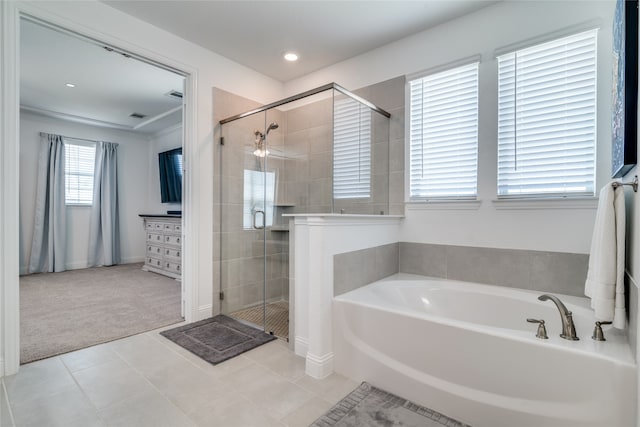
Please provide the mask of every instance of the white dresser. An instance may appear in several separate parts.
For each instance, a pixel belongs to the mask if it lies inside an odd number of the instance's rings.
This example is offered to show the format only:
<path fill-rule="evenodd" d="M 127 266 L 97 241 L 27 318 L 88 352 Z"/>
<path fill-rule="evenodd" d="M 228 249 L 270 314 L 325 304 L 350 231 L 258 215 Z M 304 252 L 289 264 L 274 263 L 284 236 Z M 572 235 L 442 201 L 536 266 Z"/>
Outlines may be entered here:
<path fill-rule="evenodd" d="M 144 227 L 146 231 L 146 254 L 145 263 L 142 269 L 171 277 L 177 279 L 181 279 L 182 257 L 182 220 L 180 216 L 162 215 L 140 215 L 144 220 Z"/>

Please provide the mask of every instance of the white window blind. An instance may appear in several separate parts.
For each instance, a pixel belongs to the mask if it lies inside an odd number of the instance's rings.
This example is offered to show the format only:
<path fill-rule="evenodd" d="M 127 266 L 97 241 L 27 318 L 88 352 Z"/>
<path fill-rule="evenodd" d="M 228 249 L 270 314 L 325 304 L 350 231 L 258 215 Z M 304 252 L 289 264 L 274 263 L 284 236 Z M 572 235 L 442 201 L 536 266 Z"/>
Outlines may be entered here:
<path fill-rule="evenodd" d="M 499 89 L 498 114 L 498 197 L 589 195 L 594 195 L 596 111 L 596 61 L 597 29 L 578 34 L 513 52 L 498 57 Z"/>
<path fill-rule="evenodd" d="M 243 220 L 243 229 L 248 230 L 254 228 L 254 215 L 256 227 L 265 227 L 272 226 L 273 222 L 275 191 L 275 172 L 266 172 L 244 169 L 244 191 Z"/>
<path fill-rule="evenodd" d="M 91 205 L 93 200 L 94 169 L 95 165 L 95 145 L 80 145 L 65 143 L 65 200 L 66 204 L 79 205 Z"/>
<path fill-rule="evenodd" d="M 410 198 L 414 200 L 426 199 L 453 198 L 470 199 L 477 195 L 478 109 L 478 64 L 477 62 L 410 81 Z"/>
<path fill-rule="evenodd" d="M 371 185 L 371 112 L 369 108 L 350 98 L 339 99 L 334 102 L 334 136 L 333 159 L 333 193 L 335 199 L 369 198 Z"/>

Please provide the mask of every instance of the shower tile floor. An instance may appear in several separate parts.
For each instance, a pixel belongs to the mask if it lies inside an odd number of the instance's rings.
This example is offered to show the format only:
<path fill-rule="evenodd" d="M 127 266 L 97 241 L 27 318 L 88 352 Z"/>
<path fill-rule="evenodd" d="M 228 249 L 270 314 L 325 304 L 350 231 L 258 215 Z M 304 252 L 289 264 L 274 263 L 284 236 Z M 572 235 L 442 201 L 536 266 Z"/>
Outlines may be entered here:
<path fill-rule="evenodd" d="M 157 330 L 24 365 L 18 374 L 0 380 L 0 426 L 32 426 L 134 426 L 139 427 L 154 426 L 183 427 L 221 425 L 226 427 L 241 426 L 307 426 L 359 385 L 355 382 L 335 374 L 323 380 L 316 380 L 304 375 L 304 359 L 291 352 L 284 341 L 276 340 L 217 365 L 213 366 L 161 336 Z"/>
<path fill-rule="evenodd" d="M 287 301 L 280 301 L 266 304 L 266 332 L 287 340 L 289 335 L 289 305 Z M 234 318 L 246 321 L 255 325 L 262 326 L 264 313 L 262 305 L 261 305 L 237 311 L 229 314 Z"/>

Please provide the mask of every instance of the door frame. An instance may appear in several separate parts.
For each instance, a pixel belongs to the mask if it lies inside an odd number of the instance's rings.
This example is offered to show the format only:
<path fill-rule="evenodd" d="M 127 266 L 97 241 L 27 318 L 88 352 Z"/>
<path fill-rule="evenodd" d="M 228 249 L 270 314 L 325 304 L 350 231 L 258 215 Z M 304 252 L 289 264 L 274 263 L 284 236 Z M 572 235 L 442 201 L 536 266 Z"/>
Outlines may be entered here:
<path fill-rule="evenodd" d="M 183 243 L 183 298 L 185 321 L 190 322 L 198 320 L 198 237 L 194 230 L 199 219 L 194 191 L 197 160 L 196 147 L 197 68 L 171 59 L 157 52 L 149 50 L 109 34 L 102 33 L 32 4 L 13 1 L 1 1 L 0 6 L 0 33 L 2 46 L 0 60 L 0 377 L 17 373 L 20 365 L 19 277 L 19 157 L 20 99 L 19 95 L 20 73 L 20 19 L 24 14 L 85 37 L 99 41 L 157 64 L 181 72 L 185 77 L 183 136 L 184 164 L 183 187 Z"/>

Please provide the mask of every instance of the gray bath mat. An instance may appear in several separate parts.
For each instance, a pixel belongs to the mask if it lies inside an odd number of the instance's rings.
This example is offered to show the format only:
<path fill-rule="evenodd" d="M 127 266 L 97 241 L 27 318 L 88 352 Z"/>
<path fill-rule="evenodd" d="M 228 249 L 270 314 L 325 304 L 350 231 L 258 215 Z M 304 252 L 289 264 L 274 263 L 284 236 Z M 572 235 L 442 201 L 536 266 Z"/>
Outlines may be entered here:
<path fill-rule="evenodd" d="M 223 315 L 218 315 L 214 317 L 161 332 L 162 335 L 205 360 L 215 365 L 268 342 L 277 338 Z"/>
<path fill-rule="evenodd" d="M 412 427 L 471 427 L 430 409 L 413 403 L 363 382 L 360 386 L 339 402 L 325 414 L 316 420 L 310 427 L 365 427 L 380 426 L 389 427 L 393 426 Z"/>

